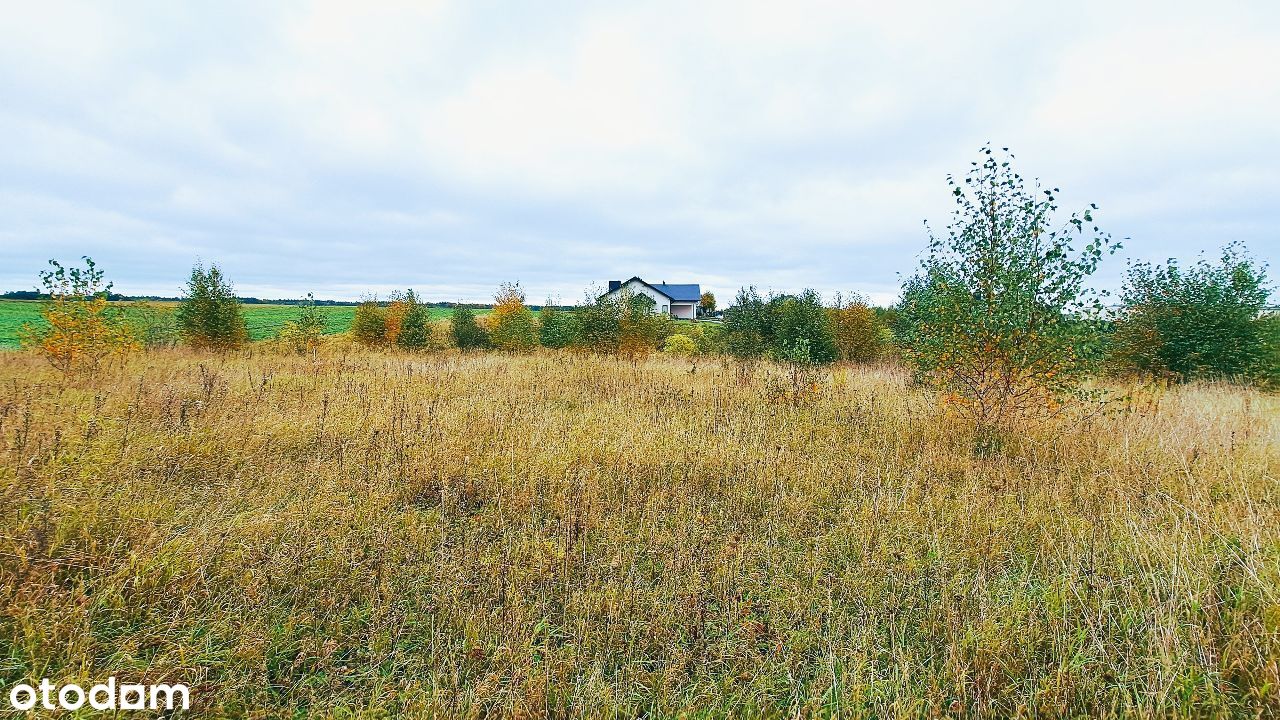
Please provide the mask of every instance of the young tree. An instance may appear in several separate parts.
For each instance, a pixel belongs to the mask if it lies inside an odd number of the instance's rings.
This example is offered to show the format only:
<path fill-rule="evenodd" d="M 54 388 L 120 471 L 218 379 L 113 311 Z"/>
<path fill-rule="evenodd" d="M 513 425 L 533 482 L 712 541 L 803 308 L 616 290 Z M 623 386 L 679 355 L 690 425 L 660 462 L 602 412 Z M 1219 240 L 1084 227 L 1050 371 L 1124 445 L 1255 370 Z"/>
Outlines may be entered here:
<path fill-rule="evenodd" d="M 454 306 L 451 318 L 451 331 L 455 344 L 459 349 L 464 351 L 488 347 L 488 336 L 484 330 L 476 321 L 474 311 L 460 302 Z"/>
<path fill-rule="evenodd" d="M 65 267 L 56 260 L 48 261 L 52 269 L 39 273 L 45 298 L 41 306 L 42 326 L 25 323 L 20 331 L 23 344 L 38 350 L 52 366 L 65 373 L 69 372 L 95 369 L 103 359 L 110 355 L 123 353 L 138 347 L 138 342 L 123 313 L 109 304 L 108 297 L 112 284 L 104 281 L 104 274 L 89 256 L 84 256 L 85 268 Z"/>
<path fill-rule="evenodd" d="M 211 264 L 207 270 L 198 262 L 193 268 L 177 316 L 180 331 L 185 341 L 193 347 L 220 350 L 234 349 L 247 342 L 248 334 L 240 303 L 234 294 L 232 286 L 216 264 Z"/>
<path fill-rule="evenodd" d="M 875 312 L 862 297 L 855 294 L 847 302 L 837 298 L 836 306 L 829 311 L 833 333 L 840 359 L 850 362 L 866 362 L 876 359 L 882 352 L 884 328 Z"/>
<path fill-rule="evenodd" d="M 538 335 L 534 315 L 524 303 L 525 295 L 518 282 L 516 283 L 503 283 L 494 297 L 495 303 L 489 322 L 490 341 L 494 347 L 511 352 L 525 352 L 534 348 L 538 342 Z"/>
<path fill-rule="evenodd" d="M 771 299 L 769 306 L 773 319 L 771 326 L 772 353 L 776 359 L 792 362 L 798 361 L 797 355 L 803 347 L 805 363 L 826 364 L 838 359 L 839 353 L 832 330 L 831 319 L 818 293 L 811 289 L 806 289 L 796 296 L 782 296 Z"/>
<path fill-rule="evenodd" d="M 409 290 L 396 301 L 403 307 L 403 313 L 399 315 L 398 330 L 395 341 L 397 347 L 410 350 L 419 350 L 429 347 L 432 337 L 432 330 L 430 322 L 430 312 L 427 306 L 420 302 L 413 290 Z"/>
<path fill-rule="evenodd" d="M 620 320 L 617 351 L 622 355 L 634 361 L 647 356 L 662 347 L 664 341 L 672 332 L 673 321 L 668 314 L 654 313 L 655 301 L 648 294 L 623 294 L 622 313 Z"/>
<path fill-rule="evenodd" d="M 389 345 L 398 345 L 402 326 L 408 313 L 417 302 L 414 292 L 410 290 L 404 293 L 397 291 L 393 291 L 390 296 L 389 303 L 383 311 L 384 323 L 384 342 Z"/>
<path fill-rule="evenodd" d="M 1054 414 L 1062 397 L 1080 395 L 1079 382 L 1094 368 L 1099 355 L 1100 333 L 1095 319 L 1101 312 L 1101 301 L 1089 297 L 1082 282 L 1094 272 L 1104 253 L 1119 247 L 1093 224 L 1092 206 L 1054 230 L 1049 226 L 1057 206 L 1054 191 L 1028 186 L 1010 167 L 1009 160 L 984 146 L 981 158 L 962 181 L 947 177 L 957 206 L 946 237 L 930 236 L 929 250 L 917 273 L 904 284 L 900 313 L 901 344 L 919 379 L 944 392 L 944 399 L 982 427 L 1004 424 L 1016 418 Z M 1077 237 L 1087 241 L 1080 252 L 1072 250 Z"/>
<path fill-rule="evenodd" d="M 355 309 L 351 327 L 352 338 L 359 344 L 372 347 L 385 345 L 387 341 L 386 313 L 384 308 L 379 304 L 375 297 L 370 297 L 363 300 Z"/>
<path fill-rule="evenodd" d="M 698 314 L 704 316 L 713 314 L 716 309 L 716 299 L 713 293 L 709 291 L 701 294 L 698 309 Z"/>
<path fill-rule="evenodd" d="M 1269 294 L 1265 266 L 1256 263 L 1242 246 L 1234 242 L 1224 248 L 1216 265 L 1203 259 L 1185 270 L 1172 258 L 1164 267 L 1142 262 L 1130 264 L 1122 292 L 1123 306 L 1112 341 L 1111 363 L 1123 370 L 1184 380 L 1200 378 L 1232 378 L 1263 381 L 1276 373 L 1276 357 L 1270 356 L 1261 314 Z"/>
<path fill-rule="evenodd" d="M 764 355 L 769 346 L 771 338 L 771 326 L 765 301 L 753 286 L 739 289 L 733 304 L 725 311 L 722 338 L 725 349 L 732 356 L 741 360 L 755 359 Z"/>
<path fill-rule="evenodd" d="M 567 348 L 577 340 L 578 332 L 577 321 L 575 315 L 561 310 L 554 305 L 549 297 L 539 312 L 539 338 L 542 345 L 549 348 Z"/>
<path fill-rule="evenodd" d="M 278 334 L 278 339 L 298 353 L 315 352 L 319 347 L 326 325 L 325 313 L 319 309 L 315 303 L 313 293 L 308 293 L 305 300 L 298 305 L 299 310 L 295 319 L 285 323 Z"/>
<path fill-rule="evenodd" d="M 612 353 L 617 351 L 621 339 L 622 321 L 624 310 L 629 303 L 621 294 L 601 294 L 598 288 L 589 288 L 585 294 L 584 300 L 575 313 L 577 319 L 579 332 L 574 346 L 580 348 L 601 353 Z"/>

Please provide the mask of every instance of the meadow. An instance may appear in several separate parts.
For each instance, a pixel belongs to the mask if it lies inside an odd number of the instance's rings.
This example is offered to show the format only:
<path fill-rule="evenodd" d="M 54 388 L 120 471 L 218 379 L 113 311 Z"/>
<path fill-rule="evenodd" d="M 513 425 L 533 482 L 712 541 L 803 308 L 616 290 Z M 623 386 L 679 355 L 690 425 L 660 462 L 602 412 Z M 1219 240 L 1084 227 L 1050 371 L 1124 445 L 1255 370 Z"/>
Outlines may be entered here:
<path fill-rule="evenodd" d="M 255 341 L 273 338 L 286 323 L 297 318 L 298 307 L 290 305 L 260 304 L 245 304 L 242 308 L 250 339 Z M 39 302 L 22 300 L 0 300 L 0 350 L 20 348 L 20 329 L 24 323 L 31 323 L 36 326 L 42 325 Z M 325 330 L 326 334 L 336 334 L 348 331 L 355 311 L 355 306 L 327 306 L 321 308 L 326 323 Z M 451 311 L 447 308 L 429 307 L 432 320 L 446 319 Z M 177 302 L 156 302 L 149 305 L 167 310 L 176 310 Z M 127 316 L 135 312 L 136 304 L 129 302 L 119 302 Z M 482 315 L 486 311 L 477 311 Z"/>
<path fill-rule="evenodd" d="M 383 354 L 332 342 L 316 358 L 274 354 L 261 345 L 219 357 L 176 348 L 113 361 L 92 378 L 63 378 L 29 352 L 0 354 L 0 685 L 30 679 L 189 682 L 198 716 L 467 717 L 1268 717 L 1280 709 L 1280 397 L 1221 384 L 1137 389 L 1102 415 L 1029 428 L 980 454 L 969 431 L 892 365 L 830 368 L 812 392 L 794 403 L 772 392 L 782 371 L 764 362 L 745 376 L 730 362 L 655 357 L 637 362 L 558 352 Z"/>

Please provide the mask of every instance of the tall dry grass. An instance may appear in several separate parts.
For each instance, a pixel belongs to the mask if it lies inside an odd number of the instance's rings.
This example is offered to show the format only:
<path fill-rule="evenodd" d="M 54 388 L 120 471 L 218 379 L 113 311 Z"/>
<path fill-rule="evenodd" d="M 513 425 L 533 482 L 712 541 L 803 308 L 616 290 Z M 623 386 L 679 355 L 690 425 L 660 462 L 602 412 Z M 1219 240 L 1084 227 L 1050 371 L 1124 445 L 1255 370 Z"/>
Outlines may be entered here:
<path fill-rule="evenodd" d="M 772 402 L 765 368 L 745 384 L 732 367 L 656 359 L 636 364 L 565 355 L 323 355 L 317 360 L 250 353 L 222 358 L 175 351 L 139 356 L 90 380 L 64 380 L 29 354 L 0 355 L 0 682 L 122 680 L 191 682 L 198 715 L 588 716 L 1263 716 L 1280 712 L 1280 400 L 1247 390 L 1203 385 L 1138 396 L 1116 412 L 1074 425 L 1033 429 L 991 453 L 974 453 L 974 439 L 893 369 L 841 369 L 802 403 Z"/>

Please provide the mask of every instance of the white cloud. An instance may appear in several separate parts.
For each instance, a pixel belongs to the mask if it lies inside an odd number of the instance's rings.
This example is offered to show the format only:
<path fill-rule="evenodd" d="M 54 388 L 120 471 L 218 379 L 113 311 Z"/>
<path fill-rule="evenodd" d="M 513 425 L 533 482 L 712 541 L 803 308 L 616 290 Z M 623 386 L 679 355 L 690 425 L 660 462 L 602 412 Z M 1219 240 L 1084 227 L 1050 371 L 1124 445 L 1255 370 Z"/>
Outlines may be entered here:
<path fill-rule="evenodd" d="M 636 273 L 703 282 L 727 298 L 737 286 L 863 290 L 886 297 L 923 245 L 922 218 L 944 225 L 950 205 L 942 179 L 965 170 L 979 144 L 989 140 L 1018 150 L 1022 172 L 1064 187 L 1067 205 L 1100 202 L 1103 222 L 1139 257 L 1187 254 L 1239 238 L 1275 262 L 1280 160 L 1280 19 L 1270 5 L 1164 6 L 1157 16 L 1145 6 L 1101 2 L 1051 8 L 1004 2 L 977 9 L 949 3 L 740 2 L 503 6 L 442 2 L 177 5 L 24 4 L 10 9 L 0 27 L 0 129 L 7 146 L 0 160 L 0 286 L 26 287 L 49 253 L 100 255 L 123 289 L 177 285 L 194 256 L 223 261 L 244 292 L 337 292 L 414 285 L 430 295 L 476 294 L 504 279 L 521 278 L 533 294 L 577 298 L 587 283 Z"/>

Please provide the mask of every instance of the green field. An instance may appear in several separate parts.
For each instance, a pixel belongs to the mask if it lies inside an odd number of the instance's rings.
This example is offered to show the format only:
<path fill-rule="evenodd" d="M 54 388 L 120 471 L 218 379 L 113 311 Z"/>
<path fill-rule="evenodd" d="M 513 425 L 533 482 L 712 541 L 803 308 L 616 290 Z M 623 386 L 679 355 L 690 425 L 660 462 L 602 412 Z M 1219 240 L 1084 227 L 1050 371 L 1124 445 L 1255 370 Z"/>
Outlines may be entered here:
<path fill-rule="evenodd" d="M 0 349 L 15 349 L 20 346 L 19 331 L 24 323 L 40 324 L 40 303 L 36 301 L 18 300 L 0 300 Z M 242 307 L 251 340 L 271 339 L 285 323 L 297 317 L 299 310 L 297 306 L 285 305 L 250 304 Z M 320 308 L 326 319 L 326 332 L 330 334 L 345 332 L 350 327 L 355 306 L 330 306 Z M 432 321 L 447 318 L 451 309 L 432 307 L 430 310 Z M 161 307 L 176 308 L 176 303 L 151 303 Z M 135 303 L 123 301 L 122 305 L 128 313 Z"/>

